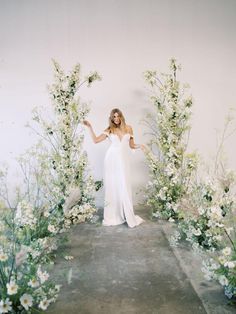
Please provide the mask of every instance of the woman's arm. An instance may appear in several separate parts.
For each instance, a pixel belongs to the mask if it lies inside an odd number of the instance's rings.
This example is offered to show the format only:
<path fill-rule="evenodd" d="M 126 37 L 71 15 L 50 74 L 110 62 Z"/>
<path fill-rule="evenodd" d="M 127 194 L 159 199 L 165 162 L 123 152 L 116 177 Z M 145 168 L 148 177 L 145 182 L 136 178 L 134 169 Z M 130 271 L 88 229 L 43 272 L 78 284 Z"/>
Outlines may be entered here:
<path fill-rule="evenodd" d="M 84 119 L 83 123 L 86 127 L 87 126 L 90 132 L 90 134 L 92 138 L 92 139 L 95 144 L 105 140 L 107 136 L 106 134 L 102 133 L 101 135 L 97 136 L 96 135 L 94 132 L 93 128 L 92 127 L 92 126 L 89 121 L 85 120 Z"/>
<path fill-rule="evenodd" d="M 129 144 L 130 148 L 135 149 L 141 148 L 141 145 L 137 144 L 134 143 L 134 139 L 132 127 L 130 126 L 128 126 L 128 131 L 130 135 L 130 137 Z"/>
<path fill-rule="evenodd" d="M 129 132 L 131 136 L 130 135 L 130 140 L 129 142 L 130 148 L 135 149 L 136 149 L 140 148 L 143 152 L 147 152 L 147 147 L 143 144 L 135 144 L 134 141 L 133 131 L 131 126 L 128 126 L 128 132 Z"/>

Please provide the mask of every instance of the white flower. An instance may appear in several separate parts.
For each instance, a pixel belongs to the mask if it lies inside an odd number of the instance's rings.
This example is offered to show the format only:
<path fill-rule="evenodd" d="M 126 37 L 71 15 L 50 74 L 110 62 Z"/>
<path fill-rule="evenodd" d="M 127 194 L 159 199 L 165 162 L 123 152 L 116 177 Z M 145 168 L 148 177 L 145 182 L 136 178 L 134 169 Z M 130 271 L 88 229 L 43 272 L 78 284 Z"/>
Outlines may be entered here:
<path fill-rule="evenodd" d="M 18 286 L 14 281 L 10 281 L 10 283 L 7 283 L 7 291 L 8 295 L 12 295 L 16 294 L 18 290 Z"/>
<path fill-rule="evenodd" d="M 67 260 L 71 260 L 75 258 L 72 256 L 65 256 L 63 257 Z"/>
<path fill-rule="evenodd" d="M 40 256 L 41 252 L 36 250 L 34 250 L 32 249 L 30 253 L 31 253 L 32 257 L 35 258 L 39 256 Z"/>
<path fill-rule="evenodd" d="M 0 252 L 0 262 L 4 262 L 8 260 L 8 258 L 7 254 L 6 254 L 2 252 Z"/>
<path fill-rule="evenodd" d="M 57 234 L 57 230 L 54 225 L 50 224 L 48 226 L 48 231 L 50 231 L 50 232 L 55 234 L 56 232 Z"/>
<path fill-rule="evenodd" d="M 213 227 L 215 223 L 211 220 L 209 220 L 207 224 L 208 227 Z"/>
<path fill-rule="evenodd" d="M 168 176 L 172 176 L 174 173 L 174 168 L 173 170 L 172 165 L 168 164 L 166 168 L 165 167 L 165 171 Z"/>
<path fill-rule="evenodd" d="M 220 241 L 222 240 L 222 236 L 221 235 L 217 235 L 213 237 L 213 240 Z"/>
<path fill-rule="evenodd" d="M 202 215 L 205 213 L 205 209 L 201 207 L 199 207 L 198 210 L 199 214 Z"/>
<path fill-rule="evenodd" d="M 165 206 L 166 206 L 166 209 L 171 210 L 172 208 L 172 204 L 169 202 L 167 202 Z"/>
<path fill-rule="evenodd" d="M 0 313 L 7 313 L 12 310 L 12 306 L 11 308 L 12 303 L 9 299 L 8 297 L 5 301 L 1 300 L 0 303 Z"/>
<path fill-rule="evenodd" d="M 174 204 L 173 203 L 172 208 L 174 212 L 178 212 L 178 204 Z"/>
<path fill-rule="evenodd" d="M 224 265 L 227 261 L 225 257 L 226 256 L 220 256 L 218 259 L 220 263 Z"/>
<path fill-rule="evenodd" d="M 34 278 L 30 280 L 28 284 L 30 287 L 34 288 L 39 287 L 40 284 L 39 281 L 38 281 Z"/>
<path fill-rule="evenodd" d="M 158 194 L 158 197 L 162 200 L 166 200 L 166 194 L 164 189 L 161 189 Z"/>
<path fill-rule="evenodd" d="M 226 262 L 225 262 L 224 266 L 229 268 L 232 269 L 234 268 L 236 264 L 235 263 L 234 261 L 228 261 Z"/>
<path fill-rule="evenodd" d="M 231 248 L 229 247 L 227 247 L 222 250 L 223 255 L 227 256 L 231 255 Z"/>
<path fill-rule="evenodd" d="M 201 231 L 198 227 L 198 229 L 193 228 L 192 233 L 196 236 L 197 236 L 201 235 Z"/>
<path fill-rule="evenodd" d="M 59 292 L 61 288 L 61 285 L 55 285 L 55 288 L 56 292 Z"/>
<path fill-rule="evenodd" d="M 216 270 L 220 268 L 220 265 L 215 263 L 212 263 L 211 265 L 211 269 L 214 270 Z"/>
<path fill-rule="evenodd" d="M 175 220 L 171 217 L 167 220 L 170 222 L 175 222 Z"/>
<path fill-rule="evenodd" d="M 219 281 L 222 286 L 228 286 L 229 283 L 227 278 L 223 275 L 219 276 Z"/>
<path fill-rule="evenodd" d="M 50 215 L 49 211 L 45 210 L 47 211 L 44 211 L 43 216 L 44 214 L 44 217 L 48 218 Z"/>
<path fill-rule="evenodd" d="M 221 220 L 223 218 L 222 214 L 222 210 L 218 207 L 212 207 L 208 213 L 209 217 L 211 217 L 211 219 L 216 220 Z"/>
<path fill-rule="evenodd" d="M 211 237 L 212 235 L 212 234 L 208 229 L 205 233 L 205 234 L 207 237 Z"/>
<path fill-rule="evenodd" d="M 33 299 L 31 295 L 27 294 L 23 294 L 20 299 L 21 304 L 27 311 L 33 304 Z"/>
<path fill-rule="evenodd" d="M 50 304 L 49 300 L 45 299 L 41 301 L 40 300 L 39 307 L 40 308 L 43 310 L 46 310 Z"/>
<path fill-rule="evenodd" d="M 37 274 L 39 278 L 41 283 L 43 284 L 44 282 L 48 280 L 49 276 L 49 274 L 45 271 L 46 272 L 42 272 L 40 266 L 38 270 L 37 269 Z"/>
<path fill-rule="evenodd" d="M 15 219 L 16 217 L 16 222 L 20 225 L 27 225 L 31 227 L 32 228 L 34 228 L 37 221 L 36 217 L 34 217 L 34 210 L 31 204 L 30 204 L 23 200 L 23 201 L 20 202 L 17 207 L 16 214 Z"/>
<path fill-rule="evenodd" d="M 156 211 L 157 212 L 152 213 L 152 216 L 156 218 L 160 218 L 161 214 L 160 216 L 160 212 Z"/>
<path fill-rule="evenodd" d="M 211 269 L 211 263 L 208 262 L 210 261 L 203 261 L 202 263 L 203 267 L 201 269 L 204 274 L 204 278 L 209 281 L 213 278 L 213 273 Z"/>

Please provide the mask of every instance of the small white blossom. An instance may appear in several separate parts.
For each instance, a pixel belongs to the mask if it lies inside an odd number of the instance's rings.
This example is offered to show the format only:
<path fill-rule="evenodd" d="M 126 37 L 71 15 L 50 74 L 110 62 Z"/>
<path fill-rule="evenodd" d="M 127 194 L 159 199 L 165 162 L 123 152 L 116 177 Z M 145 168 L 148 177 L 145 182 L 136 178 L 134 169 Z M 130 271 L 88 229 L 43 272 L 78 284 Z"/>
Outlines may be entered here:
<path fill-rule="evenodd" d="M 54 225 L 50 224 L 48 226 L 48 231 L 50 231 L 52 233 L 56 234 L 57 232 L 57 230 Z"/>
<path fill-rule="evenodd" d="M 226 257 L 224 256 L 220 256 L 218 259 L 221 264 L 224 265 L 227 261 Z"/>
<path fill-rule="evenodd" d="M 72 256 L 64 256 L 65 259 L 69 261 L 70 260 L 74 259 L 74 257 Z"/>
<path fill-rule="evenodd" d="M 16 212 L 16 220 L 17 224 L 25 226 L 25 225 L 30 227 L 33 228 L 34 228 L 37 222 L 37 218 L 34 215 L 34 210 L 31 204 L 30 204 L 23 200 L 18 204 Z"/>
<path fill-rule="evenodd" d="M 219 281 L 222 286 L 228 286 L 229 283 L 227 278 L 223 275 L 219 276 Z"/>
<path fill-rule="evenodd" d="M 49 274 L 45 271 L 46 272 L 42 272 L 40 266 L 38 270 L 37 269 L 37 274 L 39 278 L 41 283 L 43 284 L 44 282 L 48 280 L 49 276 Z"/>
<path fill-rule="evenodd" d="M 0 303 L 0 313 L 7 313 L 11 311 L 12 309 L 12 303 L 9 299 L 8 297 L 5 301 L 1 300 Z"/>
<path fill-rule="evenodd" d="M 6 253 L 5 255 L 5 253 L 0 251 L 0 262 L 4 262 L 8 260 L 8 257 Z"/>
<path fill-rule="evenodd" d="M 195 236 L 198 236 L 202 234 L 201 230 L 199 228 L 197 229 L 193 228 L 193 231 L 192 231 Z"/>
<path fill-rule="evenodd" d="M 25 308 L 23 309 L 29 310 L 30 306 L 31 308 L 33 304 L 33 297 L 29 294 L 23 294 L 20 299 L 21 305 Z"/>
<path fill-rule="evenodd" d="M 61 288 L 61 285 L 55 285 L 55 288 L 56 292 L 59 292 Z"/>
<path fill-rule="evenodd" d="M 222 210 L 218 207 L 212 207 L 208 213 L 209 217 L 213 220 L 216 220 L 217 221 L 222 219 L 223 218 L 222 214 Z"/>
<path fill-rule="evenodd" d="M 10 281 L 10 283 L 7 283 L 6 288 L 7 286 L 7 291 L 8 295 L 12 295 L 16 294 L 18 290 L 18 285 L 14 282 L 16 281 Z"/>
<path fill-rule="evenodd" d="M 211 265 L 211 269 L 214 270 L 216 270 L 220 268 L 220 265 L 215 263 L 212 263 Z"/>
<path fill-rule="evenodd" d="M 231 255 L 231 251 L 232 251 L 230 247 L 227 247 L 222 250 L 223 255 L 227 256 Z"/>
<path fill-rule="evenodd" d="M 198 209 L 199 214 L 201 215 L 205 214 L 206 210 L 204 208 L 200 207 Z"/>
<path fill-rule="evenodd" d="M 30 287 L 34 288 L 39 287 L 40 284 L 39 281 L 34 278 L 30 280 L 28 284 Z"/>
<path fill-rule="evenodd" d="M 222 236 L 221 235 L 217 235 L 213 237 L 213 240 L 220 241 L 222 240 Z"/>
<path fill-rule="evenodd" d="M 212 236 L 212 232 L 209 230 L 208 229 L 205 233 L 205 234 L 207 237 L 211 237 Z"/>
<path fill-rule="evenodd" d="M 235 264 L 236 265 L 234 261 L 229 261 L 225 262 L 224 266 L 230 268 L 228 269 L 232 269 L 235 268 Z"/>
<path fill-rule="evenodd" d="M 46 310 L 50 304 L 49 300 L 45 299 L 41 301 L 40 300 L 39 307 L 40 308 L 43 310 Z"/>
<path fill-rule="evenodd" d="M 44 214 L 44 217 L 48 218 L 50 215 L 49 211 L 44 211 L 43 216 Z"/>

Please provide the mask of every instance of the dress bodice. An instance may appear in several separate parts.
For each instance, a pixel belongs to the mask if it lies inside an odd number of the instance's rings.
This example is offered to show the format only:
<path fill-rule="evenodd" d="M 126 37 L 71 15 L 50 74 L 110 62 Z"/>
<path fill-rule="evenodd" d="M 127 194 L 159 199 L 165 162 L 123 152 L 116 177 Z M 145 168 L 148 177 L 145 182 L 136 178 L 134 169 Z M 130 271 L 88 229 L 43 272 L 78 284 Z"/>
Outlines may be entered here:
<path fill-rule="evenodd" d="M 116 146 L 127 145 L 128 141 L 129 142 L 131 135 L 130 133 L 125 133 L 122 137 L 121 139 L 117 134 L 111 133 L 110 134 L 106 132 L 102 132 L 107 135 L 110 141 L 112 146 Z"/>
<path fill-rule="evenodd" d="M 125 142 L 129 141 L 130 137 L 130 134 L 128 133 L 124 134 L 121 139 L 117 134 L 113 134 L 113 133 L 109 135 L 109 137 L 112 143 L 122 143 L 124 140 Z"/>

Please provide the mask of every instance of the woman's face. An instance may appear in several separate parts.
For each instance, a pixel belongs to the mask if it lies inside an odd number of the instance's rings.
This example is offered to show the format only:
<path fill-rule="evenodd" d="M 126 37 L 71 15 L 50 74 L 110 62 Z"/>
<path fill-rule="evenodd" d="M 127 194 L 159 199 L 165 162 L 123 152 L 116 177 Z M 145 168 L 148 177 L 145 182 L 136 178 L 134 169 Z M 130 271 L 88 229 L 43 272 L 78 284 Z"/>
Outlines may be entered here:
<path fill-rule="evenodd" d="M 121 121 L 118 113 L 116 112 L 113 116 L 113 122 L 117 125 L 119 125 Z"/>

